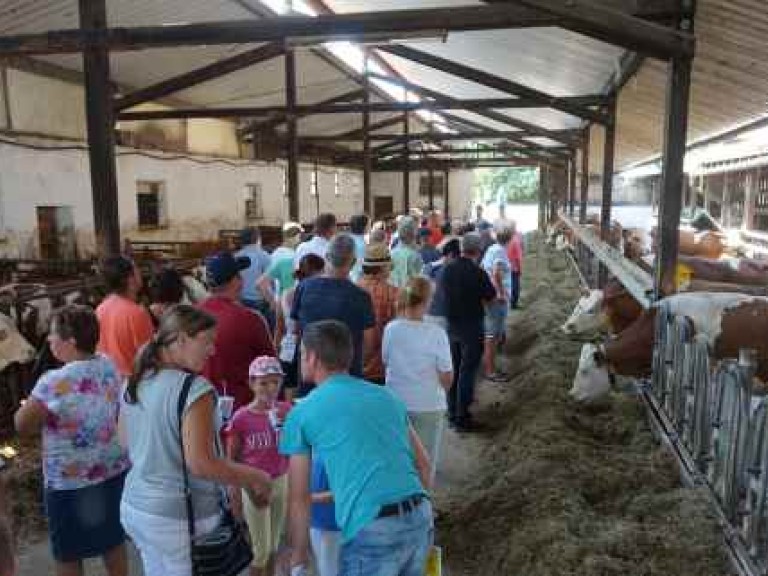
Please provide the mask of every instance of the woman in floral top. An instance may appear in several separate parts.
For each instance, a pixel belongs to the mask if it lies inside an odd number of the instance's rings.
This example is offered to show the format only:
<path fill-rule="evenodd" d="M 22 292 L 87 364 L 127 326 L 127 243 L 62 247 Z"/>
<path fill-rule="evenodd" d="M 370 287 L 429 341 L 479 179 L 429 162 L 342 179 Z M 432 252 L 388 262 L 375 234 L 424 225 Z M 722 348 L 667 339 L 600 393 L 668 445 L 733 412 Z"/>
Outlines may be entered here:
<path fill-rule="evenodd" d="M 98 321 L 93 311 L 85 306 L 71 305 L 54 312 L 49 340 L 53 355 L 65 365 L 43 375 L 36 384 L 30 397 L 15 415 L 16 428 L 20 434 L 43 433 L 43 463 L 45 483 L 45 505 L 49 521 L 50 539 L 53 555 L 57 562 L 57 576 L 79 576 L 83 574 L 82 559 L 101 555 L 110 576 L 127 576 L 127 561 L 124 543 L 125 537 L 120 521 L 119 506 L 128 460 L 117 439 L 117 420 L 121 382 L 115 367 L 109 359 L 95 353 L 99 335 Z"/>

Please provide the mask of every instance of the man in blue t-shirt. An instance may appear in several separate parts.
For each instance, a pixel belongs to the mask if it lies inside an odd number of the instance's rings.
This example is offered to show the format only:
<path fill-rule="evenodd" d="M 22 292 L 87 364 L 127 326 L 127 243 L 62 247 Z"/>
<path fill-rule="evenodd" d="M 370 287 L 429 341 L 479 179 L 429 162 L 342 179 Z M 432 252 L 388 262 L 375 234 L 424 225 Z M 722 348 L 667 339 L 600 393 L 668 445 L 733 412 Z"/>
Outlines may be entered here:
<path fill-rule="evenodd" d="M 308 561 L 308 533 L 310 522 L 310 483 L 313 454 L 317 454 L 324 462 L 335 507 L 335 517 L 342 533 L 342 543 L 339 576 L 380 573 L 395 576 L 422 576 L 433 539 L 432 509 L 426 493 L 429 476 L 429 461 L 423 447 L 408 422 L 406 406 L 387 389 L 348 375 L 348 370 L 353 354 L 352 338 L 348 329 L 339 321 L 321 321 L 305 327 L 302 343 L 302 372 L 318 386 L 310 395 L 290 412 L 282 431 L 280 452 L 290 456 L 289 487 L 291 563 L 295 574 L 301 574 Z"/>
<path fill-rule="evenodd" d="M 347 326 L 353 335 L 354 355 L 350 369 L 352 375 L 363 376 L 363 355 L 364 339 L 376 336 L 370 329 L 375 328 L 375 317 L 371 298 L 367 292 L 350 281 L 349 274 L 355 262 L 355 241 L 349 234 L 338 234 L 333 238 L 328 247 L 326 256 L 327 264 L 327 272 L 322 276 L 306 279 L 296 289 L 290 317 L 297 322 L 300 333 L 310 324 L 321 320 L 338 320 Z"/>

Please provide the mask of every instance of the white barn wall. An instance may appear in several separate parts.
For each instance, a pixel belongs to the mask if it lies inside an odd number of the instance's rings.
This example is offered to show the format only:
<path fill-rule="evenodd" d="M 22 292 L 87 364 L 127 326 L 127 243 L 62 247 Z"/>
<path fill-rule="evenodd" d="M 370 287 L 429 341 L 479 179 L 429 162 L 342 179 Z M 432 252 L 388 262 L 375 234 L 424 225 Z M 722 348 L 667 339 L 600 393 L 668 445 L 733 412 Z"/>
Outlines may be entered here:
<path fill-rule="evenodd" d="M 462 218 L 469 215 L 475 173 L 471 170 L 456 170 L 449 172 L 449 211 L 452 216 Z M 395 212 L 400 213 L 405 210 L 404 203 L 403 176 L 401 172 L 376 172 L 372 174 L 371 190 L 373 196 L 392 196 Z M 411 172 L 409 180 L 410 186 L 410 208 L 416 207 L 426 209 L 428 205 L 428 198 L 419 196 L 419 183 L 422 175 L 427 176 L 426 172 Z M 442 195 L 436 195 L 434 199 L 435 208 L 444 212 L 444 203 Z"/>
<path fill-rule="evenodd" d="M 134 240 L 203 240 L 216 238 L 220 229 L 240 228 L 245 224 L 245 193 L 247 184 L 261 184 L 264 217 L 252 224 L 278 225 L 287 219 L 287 204 L 283 194 L 284 163 L 265 164 L 248 161 L 224 161 L 203 157 L 164 159 L 172 156 L 153 152 L 151 157 L 132 149 L 121 148 L 118 152 L 117 165 L 121 235 Z M 41 151 L 0 143 L 0 256 L 15 258 L 33 258 L 39 256 L 36 206 L 72 206 L 79 256 L 86 257 L 94 252 L 93 215 L 88 160 L 84 150 Z M 362 209 L 361 173 L 350 170 L 341 170 L 341 194 L 336 198 L 333 189 L 335 169 L 320 166 L 321 210 L 333 212 L 343 221 Z M 150 231 L 137 229 L 136 183 L 141 180 L 165 182 L 167 227 Z M 310 222 L 316 215 L 316 203 L 309 191 L 311 166 L 300 166 L 300 211 L 304 222 Z M 47 146 L 59 146 L 63 143 L 46 142 Z"/>
<path fill-rule="evenodd" d="M 44 77 L 9 67 L 7 71 L 8 85 L 8 105 L 11 111 L 12 125 L 14 130 L 75 139 L 85 139 L 85 117 L 84 88 L 70 82 Z"/>

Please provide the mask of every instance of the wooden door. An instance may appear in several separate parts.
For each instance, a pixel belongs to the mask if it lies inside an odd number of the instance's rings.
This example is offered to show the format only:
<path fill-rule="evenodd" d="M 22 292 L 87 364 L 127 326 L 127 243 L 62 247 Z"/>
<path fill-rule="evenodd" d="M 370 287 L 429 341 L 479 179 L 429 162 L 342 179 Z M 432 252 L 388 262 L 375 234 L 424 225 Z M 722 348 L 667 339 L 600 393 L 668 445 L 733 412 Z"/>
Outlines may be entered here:
<path fill-rule="evenodd" d="M 373 216 L 374 220 L 380 219 L 385 216 L 394 214 L 393 196 L 374 196 L 374 214 Z"/>

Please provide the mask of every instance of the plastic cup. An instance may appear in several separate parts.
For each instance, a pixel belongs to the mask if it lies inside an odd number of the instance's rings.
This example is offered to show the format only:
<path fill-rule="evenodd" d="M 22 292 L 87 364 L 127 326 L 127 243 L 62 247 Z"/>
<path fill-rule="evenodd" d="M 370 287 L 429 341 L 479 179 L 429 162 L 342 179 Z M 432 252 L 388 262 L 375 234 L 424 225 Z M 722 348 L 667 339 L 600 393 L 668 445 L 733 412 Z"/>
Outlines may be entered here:
<path fill-rule="evenodd" d="M 218 399 L 218 406 L 219 412 L 223 421 L 228 421 L 232 416 L 234 405 L 235 400 L 233 396 L 221 395 Z"/>

